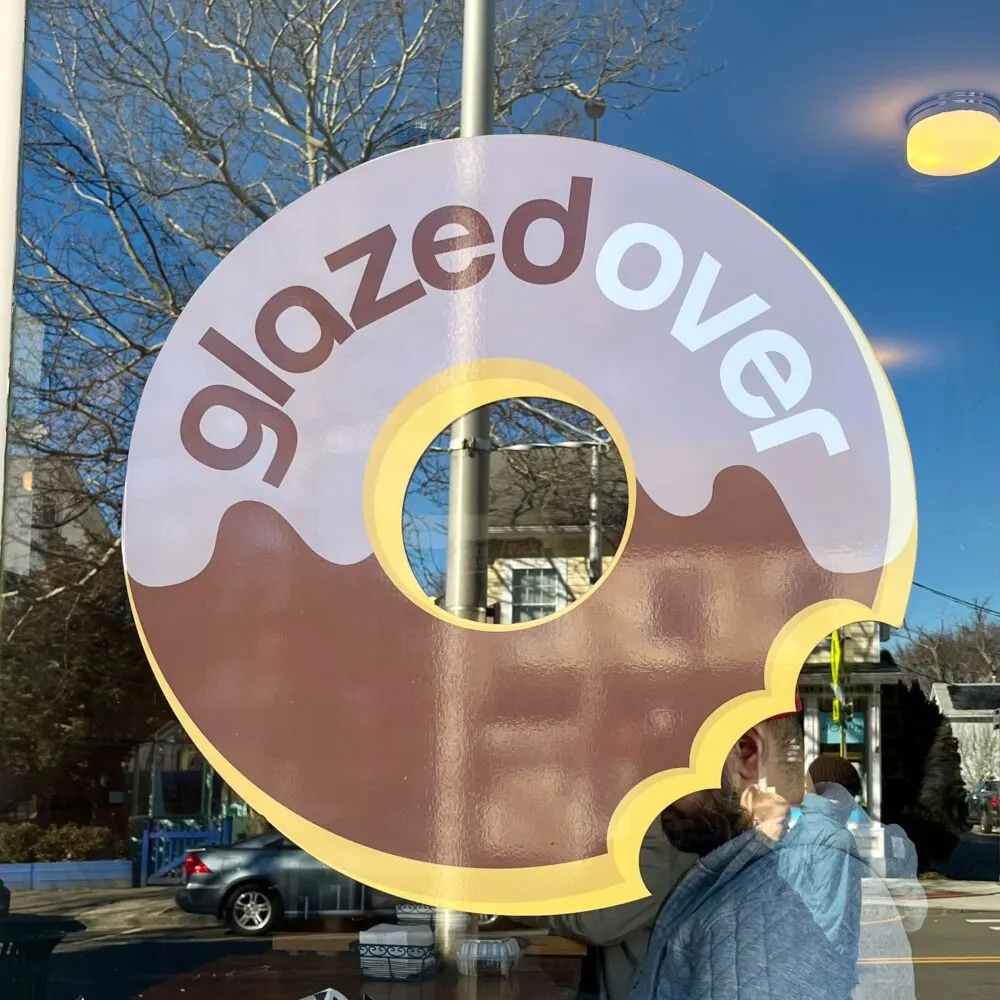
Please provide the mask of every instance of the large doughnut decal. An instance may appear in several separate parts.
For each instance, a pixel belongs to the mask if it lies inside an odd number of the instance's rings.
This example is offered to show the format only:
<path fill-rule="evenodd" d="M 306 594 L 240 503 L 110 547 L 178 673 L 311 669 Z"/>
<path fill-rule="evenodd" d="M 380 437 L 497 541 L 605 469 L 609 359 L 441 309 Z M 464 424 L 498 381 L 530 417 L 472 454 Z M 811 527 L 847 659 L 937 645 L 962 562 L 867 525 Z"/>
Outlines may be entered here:
<path fill-rule="evenodd" d="M 128 586 L 146 652 L 171 705 L 200 750 L 238 793 L 311 854 L 362 882 L 413 900 L 477 912 L 540 914 L 609 906 L 643 897 L 637 854 L 644 831 L 666 805 L 692 790 L 717 785 L 725 752 L 745 729 L 792 706 L 798 671 L 812 647 L 837 626 L 868 619 L 901 625 L 915 562 L 916 510 L 912 466 L 898 408 L 868 342 L 841 301 L 801 254 L 757 216 L 710 185 L 668 165 L 606 145 L 551 137 L 498 136 L 435 143 L 377 159 L 312 190 L 256 230 L 218 265 L 178 318 L 151 372 L 136 416 L 127 475 L 123 542 Z M 421 593 L 403 549 L 401 511 L 406 484 L 423 449 L 455 416 L 491 401 L 525 394 L 566 400 L 596 413 L 616 438 L 629 478 L 632 511 L 614 566 L 582 601 L 542 622 L 500 628 L 454 620 Z"/>

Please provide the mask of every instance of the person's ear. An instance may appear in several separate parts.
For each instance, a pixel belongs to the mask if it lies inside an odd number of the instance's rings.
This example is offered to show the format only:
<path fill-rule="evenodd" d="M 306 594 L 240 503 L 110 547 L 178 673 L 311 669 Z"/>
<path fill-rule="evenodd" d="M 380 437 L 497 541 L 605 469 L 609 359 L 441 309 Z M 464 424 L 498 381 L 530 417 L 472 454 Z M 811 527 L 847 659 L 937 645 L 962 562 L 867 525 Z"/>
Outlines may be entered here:
<path fill-rule="evenodd" d="M 758 730 L 752 729 L 742 736 L 731 752 L 731 765 L 736 774 L 745 782 L 757 782 L 761 776 L 761 768 L 763 749 L 763 740 Z"/>

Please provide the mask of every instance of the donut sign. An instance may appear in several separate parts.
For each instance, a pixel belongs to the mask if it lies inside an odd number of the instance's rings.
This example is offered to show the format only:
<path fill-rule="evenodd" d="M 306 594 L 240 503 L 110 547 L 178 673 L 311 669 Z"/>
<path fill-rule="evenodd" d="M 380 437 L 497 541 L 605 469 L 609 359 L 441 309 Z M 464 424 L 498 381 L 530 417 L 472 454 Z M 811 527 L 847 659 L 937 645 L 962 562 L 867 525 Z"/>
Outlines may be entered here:
<path fill-rule="evenodd" d="M 133 608 L 150 662 L 180 721 L 211 764 L 242 797 L 309 853 L 359 881 L 414 901 L 483 913 L 544 914 L 616 905 L 646 895 L 638 869 L 639 841 L 664 806 L 695 789 L 717 786 L 726 750 L 763 718 L 792 709 L 799 668 L 816 644 L 838 626 L 867 619 L 900 625 L 912 577 L 917 532 L 913 475 L 900 414 L 872 350 L 845 306 L 801 254 L 757 216 L 703 181 L 657 161 L 605 145 L 552 137 L 497 136 L 435 143 L 376 159 L 306 194 L 249 235 L 208 277 L 176 322 L 148 379 L 135 421 L 126 486 L 124 554 Z M 555 617 L 503 627 L 456 620 L 423 593 L 409 565 L 402 532 L 402 502 L 415 464 L 442 428 L 472 408 L 510 397 L 549 397 L 594 412 L 618 443 L 629 482 L 630 511 L 620 551 L 599 584 Z"/>

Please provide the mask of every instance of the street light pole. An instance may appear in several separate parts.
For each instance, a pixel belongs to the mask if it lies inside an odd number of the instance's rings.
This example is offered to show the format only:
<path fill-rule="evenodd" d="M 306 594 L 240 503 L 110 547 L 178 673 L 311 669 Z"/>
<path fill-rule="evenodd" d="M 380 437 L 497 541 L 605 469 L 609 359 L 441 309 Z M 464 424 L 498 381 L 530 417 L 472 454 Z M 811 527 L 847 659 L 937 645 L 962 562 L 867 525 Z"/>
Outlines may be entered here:
<path fill-rule="evenodd" d="M 449 445 L 449 467 L 448 530 L 445 609 L 458 618 L 485 622 L 487 593 L 487 548 L 490 469 L 490 410 L 488 405 L 461 416 L 451 425 Z M 495 0 L 464 0 L 462 81 L 460 135 L 464 138 L 492 134 L 495 114 Z M 475 931 L 476 922 L 471 915 L 439 907 L 435 914 L 435 934 L 438 950 L 449 963 L 455 964 L 461 940 Z"/>
<path fill-rule="evenodd" d="M 599 123 L 605 112 L 606 106 L 603 100 L 598 96 L 587 99 L 584 103 L 585 112 L 591 120 L 593 124 L 593 141 L 599 142 Z"/>
<path fill-rule="evenodd" d="M 453 423 L 450 433 L 450 464 L 445 609 L 457 617 L 485 622 L 487 569 L 487 537 L 490 463 L 490 415 L 487 406 L 464 415 Z M 495 110 L 495 76 L 494 72 L 495 20 L 494 0 L 465 0 L 460 134 L 463 138 L 492 134 Z"/>

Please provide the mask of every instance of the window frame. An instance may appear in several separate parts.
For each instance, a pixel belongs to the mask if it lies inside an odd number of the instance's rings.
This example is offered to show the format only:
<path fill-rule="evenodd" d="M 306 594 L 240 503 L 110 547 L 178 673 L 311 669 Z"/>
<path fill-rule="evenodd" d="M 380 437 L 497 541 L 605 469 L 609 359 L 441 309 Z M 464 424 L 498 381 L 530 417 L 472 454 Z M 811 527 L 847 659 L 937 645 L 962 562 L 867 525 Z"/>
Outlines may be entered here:
<path fill-rule="evenodd" d="M 515 624 L 513 617 L 514 611 L 514 595 L 513 591 L 514 573 L 518 571 L 539 569 L 555 571 L 557 580 L 556 613 L 566 607 L 572 601 L 568 585 L 568 577 L 569 557 L 528 557 L 507 560 L 502 560 L 498 568 L 502 589 L 502 596 L 500 602 L 500 624 Z"/>

